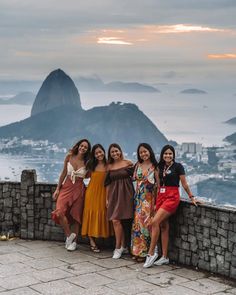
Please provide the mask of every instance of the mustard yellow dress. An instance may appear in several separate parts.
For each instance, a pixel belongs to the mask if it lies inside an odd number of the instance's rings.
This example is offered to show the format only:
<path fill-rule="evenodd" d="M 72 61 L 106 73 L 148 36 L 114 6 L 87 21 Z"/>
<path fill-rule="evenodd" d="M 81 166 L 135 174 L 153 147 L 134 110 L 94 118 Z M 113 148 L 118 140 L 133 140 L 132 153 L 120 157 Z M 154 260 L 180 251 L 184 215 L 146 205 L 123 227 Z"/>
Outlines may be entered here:
<path fill-rule="evenodd" d="M 109 222 L 107 217 L 106 200 L 106 188 L 104 187 L 104 183 L 106 172 L 104 171 L 95 171 L 91 173 L 91 178 L 88 186 L 86 190 L 85 199 L 85 203 L 84 207 L 81 234 L 84 236 L 89 236 L 97 238 L 99 237 L 106 238 L 112 235 L 112 231 L 110 222 Z"/>

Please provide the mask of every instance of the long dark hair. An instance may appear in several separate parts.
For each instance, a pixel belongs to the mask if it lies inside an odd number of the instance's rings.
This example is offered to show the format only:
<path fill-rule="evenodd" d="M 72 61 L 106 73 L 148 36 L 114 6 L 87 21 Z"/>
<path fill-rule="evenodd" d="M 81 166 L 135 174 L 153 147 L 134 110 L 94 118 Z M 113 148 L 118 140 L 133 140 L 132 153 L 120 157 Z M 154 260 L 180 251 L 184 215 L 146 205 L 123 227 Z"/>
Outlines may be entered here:
<path fill-rule="evenodd" d="M 121 153 L 121 159 L 122 159 L 124 158 L 122 150 L 120 146 L 118 145 L 120 144 L 115 143 L 111 143 L 113 144 L 110 144 L 108 151 L 108 163 L 110 164 L 114 163 L 114 159 L 112 158 L 110 154 L 111 148 L 113 148 L 113 147 L 118 149 Z"/>
<path fill-rule="evenodd" d="M 103 163 L 105 166 L 107 161 L 106 159 L 105 150 L 102 145 L 98 143 L 99 144 L 95 144 L 92 148 L 89 160 L 87 164 L 87 169 L 91 171 L 94 171 L 98 163 L 98 161 L 95 156 L 95 152 L 97 148 L 99 148 L 104 152 L 104 156 Z"/>
<path fill-rule="evenodd" d="M 83 157 L 84 163 L 88 163 L 86 162 L 88 161 L 90 156 L 91 146 L 90 142 L 86 139 L 82 139 L 78 141 L 70 150 L 71 154 L 73 155 L 77 155 L 78 153 L 78 149 L 82 142 L 86 142 L 88 145 L 88 149 L 84 155 L 84 159 Z"/>
<path fill-rule="evenodd" d="M 137 154 L 138 162 L 140 163 L 144 162 L 143 161 L 140 156 L 139 153 L 140 148 L 142 147 L 148 150 L 150 154 L 150 160 L 154 167 L 157 168 L 158 164 L 157 159 L 156 161 L 155 155 L 151 146 L 147 143 L 140 143 L 137 149 Z"/>
<path fill-rule="evenodd" d="M 173 153 L 173 160 L 175 163 L 175 150 L 173 146 L 171 145 L 165 145 L 162 149 L 161 151 L 160 158 L 158 165 L 160 169 L 163 169 L 165 165 L 165 161 L 163 160 L 163 156 L 166 150 L 170 149 Z"/>

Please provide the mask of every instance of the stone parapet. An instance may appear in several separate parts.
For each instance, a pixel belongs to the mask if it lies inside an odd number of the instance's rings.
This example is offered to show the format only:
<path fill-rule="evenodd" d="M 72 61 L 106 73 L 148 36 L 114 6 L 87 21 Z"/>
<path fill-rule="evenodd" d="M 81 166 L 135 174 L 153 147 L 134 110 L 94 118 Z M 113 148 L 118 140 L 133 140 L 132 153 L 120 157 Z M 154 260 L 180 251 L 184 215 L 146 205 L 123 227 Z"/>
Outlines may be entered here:
<path fill-rule="evenodd" d="M 182 200 L 176 214 L 170 220 L 170 248 L 169 254 L 172 261 L 186 265 L 192 266 L 215 273 L 221 274 L 228 277 L 236 278 L 236 208 L 232 208 L 218 207 L 205 204 L 196 207 L 187 201 Z M 62 229 L 56 225 L 51 219 L 51 212 L 55 207 L 55 203 L 52 199 L 52 195 L 56 188 L 55 184 L 38 183 L 36 180 L 36 174 L 35 170 L 23 170 L 21 178 L 21 182 L 0 182 L 0 231 L 5 233 L 12 232 L 24 239 L 55 240 L 60 241 L 64 240 L 64 235 Z"/>
<path fill-rule="evenodd" d="M 186 201 L 182 201 L 178 209 L 177 214 L 172 217 L 170 221 L 171 225 L 170 246 L 170 258 L 180 263 L 187 265 L 191 265 L 214 273 L 218 273 L 229 277 L 236 278 L 236 208 L 224 208 L 208 205 L 203 205 L 196 207 Z"/>
<path fill-rule="evenodd" d="M 20 207 L 21 193 L 20 195 L 21 190 L 21 186 L 19 182 L 0 182 L 0 230 L 1 232 L 13 234 L 14 233 L 18 233 L 20 229 L 20 211 L 21 213 Z"/>

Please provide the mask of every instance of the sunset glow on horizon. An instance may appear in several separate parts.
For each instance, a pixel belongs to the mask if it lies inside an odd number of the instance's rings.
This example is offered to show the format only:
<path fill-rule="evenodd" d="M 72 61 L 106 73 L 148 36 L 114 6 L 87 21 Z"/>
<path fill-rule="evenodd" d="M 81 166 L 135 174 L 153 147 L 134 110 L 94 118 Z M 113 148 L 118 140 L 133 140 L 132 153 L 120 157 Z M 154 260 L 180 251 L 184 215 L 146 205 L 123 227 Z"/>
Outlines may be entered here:
<path fill-rule="evenodd" d="M 96 40 L 97 44 L 122 45 L 134 45 L 135 43 L 150 42 L 156 42 L 158 35 L 171 34 L 209 33 L 219 33 L 226 32 L 226 30 L 215 28 L 201 26 L 197 26 L 188 24 L 178 24 L 174 25 L 147 25 L 139 26 L 131 28 L 123 29 L 125 28 L 119 29 L 104 29 L 97 31 L 93 31 L 92 34 L 87 38 L 90 40 Z"/>
<path fill-rule="evenodd" d="M 130 42 L 125 41 L 120 39 L 121 38 L 115 37 L 100 37 L 97 39 L 97 43 L 99 44 L 103 44 L 118 45 L 132 45 L 132 43 Z"/>
<path fill-rule="evenodd" d="M 208 58 L 211 59 L 236 59 L 236 54 L 229 53 L 227 54 L 208 54 Z"/>
<path fill-rule="evenodd" d="M 182 33 L 201 32 L 223 32 L 224 30 L 216 28 L 206 27 L 202 26 L 198 26 L 187 24 L 178 24 L 174 25 L 167 25 L 161 26 L 163 25 L 154 26 L 150 26 L 151 29 L 152 27 L 155 31 L 156 29 L 156 33 L 164 34 L 175 33 Z"/>
<path fill-rule="evenodd" d="M 234 20 L 236 12 L 236 1 L 231 0 L 221 1 L 206 0 L 202 1 L 171 0 L 167 1 L 158 0 L 154 1 L 139 2 L 132 0 L 121 3 L 114 1 L 95 0 L 79 1 L 73 0 L 71 5 L 62 0 L 40 1 L 19 0 L 15 1 L 2 0 L 0 21 L 1 25 L 0 36 L 1 43 L 0 52 L 0 78 L 8 75 L 13 79 L 41 79 L 44 73 L 58 67 L 63 68 L 74 75 L 89 75 L 98 74 L 108 80 L 115 79 L 133 80 L 137 78 L 146 81 L 157 81 L 159 76 L 164 82 L 202 80 L 202 71 L 204 71 L 206 78 L 210 80 L 216 75 L 226 77 L 230 71 L 230 78 L 235 71 L 236 51 L 236 25 Z"/>

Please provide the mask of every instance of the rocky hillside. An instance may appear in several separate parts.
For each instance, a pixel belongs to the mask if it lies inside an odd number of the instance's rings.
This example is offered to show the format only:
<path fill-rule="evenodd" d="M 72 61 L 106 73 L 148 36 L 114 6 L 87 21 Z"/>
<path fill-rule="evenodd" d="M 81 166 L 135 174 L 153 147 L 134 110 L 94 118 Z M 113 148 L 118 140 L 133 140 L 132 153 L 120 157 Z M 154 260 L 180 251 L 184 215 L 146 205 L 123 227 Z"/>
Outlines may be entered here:
<path fill-rule="evenodd" d="M 236 145 L 236 132 L 234 132 L 234 133 L 228 136 L 223 140 L 226 141 L 234 145 Z M 236 125 L 236 117 L 232 118 L 229 120 L 225 122 L 232 125 Z"/>
<path fill-rule="evenodd" d="M 78 91 L 74 83 L 71 78 L 67 75 L 60 68 L 50 73 L 43 83 L 37 95 L 32 108 L 31 116 L 53 109 L 60 106 L 73 106 L 79 108 L 81 108 L 80 96 Z"/>

